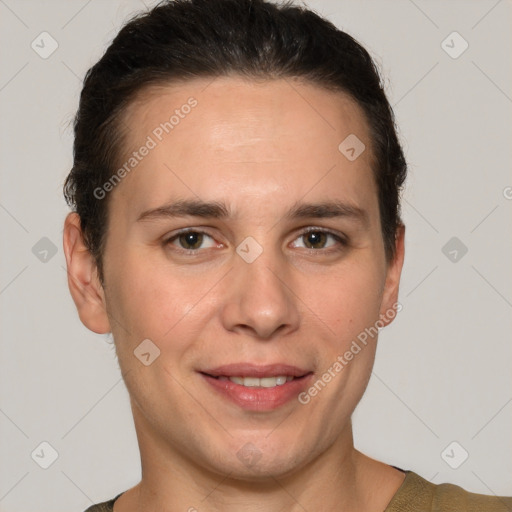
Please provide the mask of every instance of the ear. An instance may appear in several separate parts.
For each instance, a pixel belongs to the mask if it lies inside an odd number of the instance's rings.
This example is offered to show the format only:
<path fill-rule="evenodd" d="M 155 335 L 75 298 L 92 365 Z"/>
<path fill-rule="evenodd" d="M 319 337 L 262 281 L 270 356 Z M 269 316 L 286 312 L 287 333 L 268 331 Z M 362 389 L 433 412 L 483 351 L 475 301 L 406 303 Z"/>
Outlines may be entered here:
<path fill-rule="evenodd" d="M 104 290 L 99 278 L 96 264 L 92 255 L 84 243 L 80 220 L 78 213 L 69 213 L 65 219 L 63 234 L 63 247 L 66 260 L 69 289 L 76 306 L 81 321 L 87 328 L 96 333 L 103 334 L 111 331 L 106 310 Z"/>
<path fill-rule="evenodd" d="M 398 296 L 401 273 L 404 261 L 405 245 L 405 226 L 401 223 L 396 232 L 395 239 L 395 255 L 392 261 L 388 263 L 387 271 L 382 303 L 381 302 L 380 319 L 384 326 L 390 324 L 402 307 L 398 302 Z"/>

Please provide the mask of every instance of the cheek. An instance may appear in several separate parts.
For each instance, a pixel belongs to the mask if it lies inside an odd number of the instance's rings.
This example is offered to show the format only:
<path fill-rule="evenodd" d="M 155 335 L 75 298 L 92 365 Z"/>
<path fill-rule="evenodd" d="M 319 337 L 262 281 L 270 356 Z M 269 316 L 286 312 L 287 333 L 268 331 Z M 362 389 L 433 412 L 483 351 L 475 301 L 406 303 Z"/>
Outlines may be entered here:
<path fill-rule="evenodd" d="M 126 257 L 122 258 L 113 256 L 113 261 L 121 262 L 116 270 L 110 272 L 107 293 L 107 301 L 114 324 L 119 323 L 125 329 L 120 334 L 123 340 L 128 336 L 133 343 L 146 338 L 153 339 L 158 343 L 185 320 L 201 296 L 201 290 L 196 285 L 198 280 L 186 280 L 172 274 L 168 268 L 162 268 L 150 264 L 142 258 L 136 257 Z"/>
<path fill-rule="evenodd" d="M 318 281 L 315 287 L 310 286 L 304 289 L 303 296 L 307 298 L 307 303 L 311 310 L 328 328 L 336 345 L 348 343 L 367 327 L 378 321 L 385 278 L 377 265 L 364 265 L 360 262 L 346 267 Z"/>

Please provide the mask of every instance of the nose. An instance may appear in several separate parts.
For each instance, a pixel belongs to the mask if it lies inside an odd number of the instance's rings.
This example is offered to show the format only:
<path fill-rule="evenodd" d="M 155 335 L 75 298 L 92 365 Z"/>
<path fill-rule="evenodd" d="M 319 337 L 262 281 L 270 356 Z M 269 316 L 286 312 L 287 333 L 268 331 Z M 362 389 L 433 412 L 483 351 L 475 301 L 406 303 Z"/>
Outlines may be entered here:
<path fill-rule="evenodd" d="M 278 263 L 276 258 L 271 258 L 264 252 L 257 260 L 249 263 L 238 257 L 233 270 L 230 272 L 228 290 L 222 310 L 222 321 L 225 328 L 230 331 L 244 334 L 262 340 L 268 340 L 293 332 L 298 328 L 300 319 L 296 296 L 294 295 L 291 275 L 284 262 Z"/>

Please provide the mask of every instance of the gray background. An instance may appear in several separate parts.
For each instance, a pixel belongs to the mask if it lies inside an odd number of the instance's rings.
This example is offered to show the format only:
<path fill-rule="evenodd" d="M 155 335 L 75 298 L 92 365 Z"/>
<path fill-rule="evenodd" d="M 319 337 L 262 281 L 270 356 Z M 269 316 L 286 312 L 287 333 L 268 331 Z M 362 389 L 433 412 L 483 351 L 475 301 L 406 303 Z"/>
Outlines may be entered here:
<path fill-rule="evenodd" d="M 512 495 L 512 392 L 511 373 L 512 241 L 511 106 L 511 1 L 322 1 L 306 2 L 361 41 L 375 57 L 386 78 L 388 94 L 395 110 L 410 167 L 403 209 L 407 229 L 406 258 L 400 298 L 404 308 L 395 322 L 381 334 L 374 373 L 366 394 L 354 415 L 356 447 L 370 456 L 416 472 L 435 483 L 450 481 L 476 493 Z M 96 61 L 127 16 L 144 7 L 142 0 L 36 1 L 0 0 L 1 73 L 0 77 L 1 249 L 0 296 L 1 314 L 0 511 L 82 511 L 94 502 L 105 500 L 135 484 L 141 475 L 138 451 L 126 390 L 120 376 L 111 338 L 88 332 L 80 322 L 67 289 L 61 240 L 63 219 L 67 211 L 60 189 L 72 162 L 72 121 L 85 71 Z M 456 30 L 470 45 L 457 59 L 447 54 L 441 43 Z M 58 49 L 45 60 L 31 48 L 32 40 L 50 49 L 50 41 L 40 42 L 44 30 L 58 42 Z M 58 452 L 58 459 L 46 470 L 39 466 L 51 457 L 50 449 L 38 446 L 45 440 Z M 452 53 L 461 51 L 463 42 L 453 36 L 444 43 Z M 453 236 L 459 245 L 441 250 Z M 470 456 L 456 469 L 462 458 L 465 449 Z M 463 257 L 460 243 L 469 249 Z"/>

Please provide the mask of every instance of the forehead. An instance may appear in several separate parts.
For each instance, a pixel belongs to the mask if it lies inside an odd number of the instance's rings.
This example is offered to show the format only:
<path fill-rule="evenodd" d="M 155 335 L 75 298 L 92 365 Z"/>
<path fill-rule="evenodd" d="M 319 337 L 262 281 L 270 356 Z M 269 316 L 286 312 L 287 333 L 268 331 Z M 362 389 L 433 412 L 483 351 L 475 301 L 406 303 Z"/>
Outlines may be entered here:
<path fill-rule="evenodd" d="M 136 164 L 115 194 L 136 203 L 152 201 L 156 203 L 169 199 L 169 194 L 205 196 L 212 189 L 232 195 L 236 190 L 264 199 L 263 186 L 268 193 L 286 188 L 292 196 L 303 194 L 307 188 L 330 194 L 331 188 L 343 185 L 346 196 L 364 195 L 374 191 L 369 132 L 363 111 L 352 99 L 343 93 L 330 91 L 312 84 L 287 79 L 255 81 L 237 77 L 220 77 L 213 79 L 199 79 L 151 87 L 141 92 L 126 111 L 123 123 L 126 132 L 120 166 L 126 163 L 133 153 L 144 146 L 152 148 Z M 356 160 L 348 159 L 343 143 L 346 139 L 360 141 L 366 148 Z"/>
<path fill-rule="evenodd" d="M 351 97 L 340 91 L 331 91 L 308 82 L 286 79 L 251 80 L 236 76 L 179 81 L 175 83 L 150 86 L 140 91 L 127 110 L 124 118 L 129 128 L 127 142 L 137 143 L 137 139 L 156 130 L 160 124 L 170 121 L 173 127 L 170 133 L 176 139 L 184 125 L 190 125 L 201 139 L 220 152 L 253 144 L 256 138 L 272 143 L 268 149 L 273 150 L 283 146 L 283 142 L 293 142 L 297 137 L 322 134 L 327 144 L 334 143 L 350 129 L 359 134 L 361 138 L 366 138 L 368 129 L 363 111 Z M 196 105 L 191 109 L 187 105 L 193 101 Z M 284 136 L 284 140 L 276 140 L 276 136 Z M 182 125 L 181 130 L 177 130 L 178 124 Z M 295 144 L 296 152 L 301 149 Z M 186 123 L 180 122 L 189 117 Z"/>

